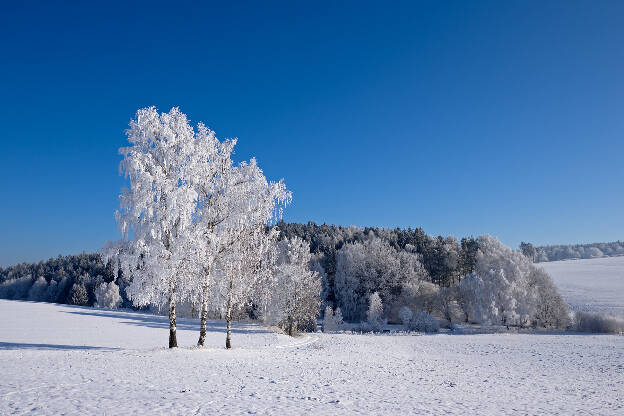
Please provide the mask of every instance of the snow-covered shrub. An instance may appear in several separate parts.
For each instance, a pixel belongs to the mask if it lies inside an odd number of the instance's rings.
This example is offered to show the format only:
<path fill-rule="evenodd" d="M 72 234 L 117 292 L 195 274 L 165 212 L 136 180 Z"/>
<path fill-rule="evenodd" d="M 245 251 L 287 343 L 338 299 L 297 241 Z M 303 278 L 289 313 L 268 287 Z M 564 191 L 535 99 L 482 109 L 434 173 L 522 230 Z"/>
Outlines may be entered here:
<path fill-rule="evenodd" d="M 425 311 L 421 311 L 414 314 L 409 324 L 409 329 L 412 330 L 422 332 L 439 332 L 439 324 L 438 320 Z"/>
<path fill-rule="evenodd" d="M 98 286 L 95 291 L 96 302 L 94 306 L 96 307 L 103 308 L 114 309 L 118 308 L 122 301 L 119 290 L 119 287 L 113 282 L 108 283 L 104 282 Z"/>
<path fill-rule="evenodd" d="M 343 329 L 344 324 L 342 314 L 340 308 L 337 308 L 334 312 L 330 306 L 327 306 L 325 309 L 323 323 L 323 332 L 335 332 Z"/>
<path fill-rule="evenodd" d="M 308 243 L 297 237 L 290 240 L 283 240 L 278 243 L 278 249 L 279 253 L 274 278 L 271 283 L 270 298 L 267 302 L 263 317 L 266 323 L 278 325 L 287 331 L 290 336 L 299 330 L 316 330 L 316 320 L 319 314 L 321 285 L 319 274 L 309 269 L 309 264 L 311 256 Z"/>
<path fill-rule="evenodd" d="M 383 306 L 382 301 L 378 293 L 374 292 L 369 299 L 369 307 L 367 313 L 367 318 L 366 325 L 369 330 L 376 332 L 382 330 L 386 322 L 383 317 Z"/>
<path fill-rule="evenodd" d="M 403 306 L 399 311 L 399 318 L 402 323 L 405 327 L 407 329 L 409 329 L 409 326 L 411 321 L 413 317 L 413 313 L 411 309 L 407 306 Z"/>
<path fill-rule="evenodd" d="M 29 290 L 33 282 L 31 275 L 27 275 L 22 277 L 11 279 L 5 281 L 0 284 L 0 298 L 17 300 L 22 299 L 26 299 L 28 295 Z"/>
<path fill-rule="evenodd" d="M 88 294 L 85 285 L 82 283 L 74 283 L 71 289 L 69 296 L 69 303 L 75 305 L 79 305 L 83 306 L 88 304 Z"/>
<path fill-rule="evenodd" d="M 28 300 L 35 301 L 47 301 L 47 296 L 48 283 L 44 277 L 40 276 L 33 284 L 30 289 L 28 293 Z"/>
<path fill-rule="evenodd" d="M 604 333 L 620 333 L 624 332 L 624 319 L 612 316 L 595 313 L 581 311 L 577 311 L 574 316 L 574 328 L 579 331 L 585 332 Z"/>

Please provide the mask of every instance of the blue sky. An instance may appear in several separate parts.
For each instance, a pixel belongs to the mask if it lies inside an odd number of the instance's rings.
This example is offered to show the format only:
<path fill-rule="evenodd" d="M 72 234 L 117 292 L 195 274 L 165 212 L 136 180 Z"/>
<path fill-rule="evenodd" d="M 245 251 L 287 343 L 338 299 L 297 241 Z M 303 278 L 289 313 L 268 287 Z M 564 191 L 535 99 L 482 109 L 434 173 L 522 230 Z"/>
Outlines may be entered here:
<path fill-rule="evenodd" d="M 172 3 L 56 5 L 30 2 L 4 6 L 0 19 L 0 133 L 1 141 L 0 266 L 99 249 L 105 241 L 119 238 L 113 215 L 123 180 L 118 174 L 118 148 L 125 143 L 124 129 L 137 108 L 154 105 L 164 112 L 177 105 L 195 122 L 204 121 L 221 137 L 239 137 L 236 160 L 256 157 L 270 179 L 284 178 L 295 197 L 284 218 L 289 221 L 399 227 L 422 226 L 430 234 L 478 235 L 489 232 L 515 248 L 522 239 L 539 244 L 608 241 L 624 238 L 624 128 L 624 3 L 615 1 L 481 2 L 237 2 L 199 6 L 181 1 Z"/>

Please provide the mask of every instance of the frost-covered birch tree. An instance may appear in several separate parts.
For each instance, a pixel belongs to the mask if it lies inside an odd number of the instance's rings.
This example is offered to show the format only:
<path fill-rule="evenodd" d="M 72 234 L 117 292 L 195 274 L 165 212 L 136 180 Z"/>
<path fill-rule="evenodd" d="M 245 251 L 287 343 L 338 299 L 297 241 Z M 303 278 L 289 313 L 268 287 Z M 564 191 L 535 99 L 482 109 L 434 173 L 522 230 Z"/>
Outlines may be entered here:
<path fill-rule="evenodd" d="M 239 185 L 237 176 L 231 158 L 233 148 L 237 140 L 229 140 L 219 141 L 213 132 L 200 123 L 196 137 L 194 158 L 192 163 L 193 177 L 193 185 L 198 195 L 198 209 L 195 226 L 192 231 L 193 237 L 192 251 L 194 259 L 190 264 L 195 266 L 196 285 L 199 289 L 197 293 L 201 306 L 200 311 L 200 333 L 198 345 L 203 347 L 206 336 L 206 325 L 209 304 L 212 298 L 210 289 L 213 277 L 213 270 L 218 259 L 230 246 L 232 240 L 229 233 L 232 222 L 238 220 L 236 206 L 243 201 L 238 198 L 246 198 L 240 193 L 234 192 L 232 188 Z"/>
<path fill-rule="evenodd" d="M 160 305 L 167 304 L 169 311 L 169 348 L 177 347 L 176 324 L 176 302 L 188 297 L 193 288 L 184 263 L 190 260 L 188 255 L 193 242 L 189 237 L 197 207 L 197 192 L 193 185 L 192 159 L 195 154 L 195 134 L 186 117 L 178 108 L 174 108 L 168 113 L 159 114 L 153 106 L 138 111 L 126 133 L 130 145 L 119 150 L 124 157 L 119 168 L 129 180 L 129 185 L 120 196 L 120 209 L 116 214 L 117 221 L 127 244 L 119 257 L 126 271 L 132 275 L 132 282 L 126 289 L 127 296 L 138 306 L 153 304 Z"/>
<path fill-rule="evenodd" d="M 267 232 L 266 227 L 274 220 L 281 217 L 282 206 L 290 202 L 291 194 L 286 188 L 284 182 L 269 183 L 253 158 L 249 163 L 243 162 L 233 170 L 234 186 L 230 186 L 230 216 L 225 226 L 227 245 L 226 253 L 221 259 L 222 278 L 220 285 L 227 325 L 226 348 L 231 348 L 231 331 L 232 309 L 250 304 L 253 291 L 269 288 L 266 280 L 272 278 L 275 259 L 275 244 L 278 234 L 276 229 L 272 228 Z"/>

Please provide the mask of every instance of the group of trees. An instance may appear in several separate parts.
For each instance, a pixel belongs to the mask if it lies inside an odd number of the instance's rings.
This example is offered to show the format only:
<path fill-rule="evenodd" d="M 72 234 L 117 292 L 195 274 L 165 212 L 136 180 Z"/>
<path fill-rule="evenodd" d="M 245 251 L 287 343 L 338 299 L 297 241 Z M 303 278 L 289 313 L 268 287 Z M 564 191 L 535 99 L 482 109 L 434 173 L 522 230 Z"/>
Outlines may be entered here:
<path fill-rule="evenodd" d="M 535 247 L 530 243 L 522 242 L 520 246 L 521 251 L 535 262 L 544 262 L 571 259 L 586 259 L 603 257 L 608 256 L 615 256 L 624 255 L 624 242 L 616 241 L 617 242 L 568 245 L 554 245 Z"/>
<path fill-rule="evenodd" d="M 435 328 L 432 316 L 445 323 L 462 322 L 523 326 L 565 327 L 568 323 L 568 309 L 548 275 L 521 252 L 510 249 L 491 236 L 482 236 L 477 239 L 465 238 L 459 241 L 453 237 L 431 237 L 420 229 L 412 230 L 347 227 L 341 227 L 309 223 L 305 225 L 280 222 L 278 226 L 283 237 L 297 236 L 309 242 L 312 252 L 311 267 L 321 275 L 323 287 L 322 298 L 326 310 L 339 310 L 346 321 L 364 322 L 372 329 L 378 328 L 380 322 L 401 323 L 412 329 L 418 327 Z"/>
<path fill-rule="evenodd" d="M 300 325 L 310 325 L 310 315 L 318 315 L 320 284 L 315 286 L 316 272 L 308 272 L 309 247 L 301 241 L 293 240 L 278 246 L 278 231 L 270 224 L 281 216 L 281 208 L 290 201 L 291 195 L 282 181 L 269 184 L 255 160 L 234 164 L 231 157 L 236 140 L 219 140 L 214 133 L 200 122 L 195 130 L 189 123 L 185 115 L 176 108 L 160 115 L 154 107 L 138 110 L 127 131 L 130 146 L 120 149 L 122 156 L 121 169 L 129 180 L 129 186 L 120 197 L 120 209 L 116 215 L 124 240 L 108 246 L 102 251 L 105 258 L 115 260 L 125 275 L 132 277 L 125 293 L 138 306 L 155 305 L 167 307 L 169 316 L 169 347 L 176 347 L 176 306 L 185 302 L 200 306 L 199 346 L 203 346 L 206 335 L 206 322 L 210 309 L 219 309 L 227 321 L 226 347 L 231 348 L 231 322 L 237 310 L 251 307 L 267 318 L 275 319 L 292 334 Z M 280 308 L 278 312 L 271 312 L 272 307 Z"/>

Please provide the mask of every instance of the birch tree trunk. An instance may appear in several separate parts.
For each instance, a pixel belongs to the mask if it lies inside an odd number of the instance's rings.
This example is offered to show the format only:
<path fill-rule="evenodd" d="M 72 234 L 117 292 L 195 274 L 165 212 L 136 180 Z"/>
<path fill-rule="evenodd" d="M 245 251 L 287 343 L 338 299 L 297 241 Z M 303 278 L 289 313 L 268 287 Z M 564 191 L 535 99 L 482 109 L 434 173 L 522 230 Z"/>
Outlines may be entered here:
<path fill-rule="evenodd" d="M 226 312 L 226 349 L 231 349 L 231 331 L 232 309 L 232 299 L 233 279 L 232 275 L 230 278 L 228 298 Z"/>
<path fill-rule="evenodd" d="M 209 273 L 207 273 L 205 281 L 203 286 L 202 293 L 202 302 L 200 322 L 200 334 L 198 342 L 198 346 L 203 347 L 205 342 L 206 336 L 206 327 L 208 307 L 208 299 L 210 286 Z"/>
<path fill-rule="evenodd" d="M 169 336 L 169 348 L 173 348 L 177 347 L 176 320 L 176 307 L 174 298 L 174 294 L 172 291 L 169 298 L 169 327 L 170 331 Z"/>

